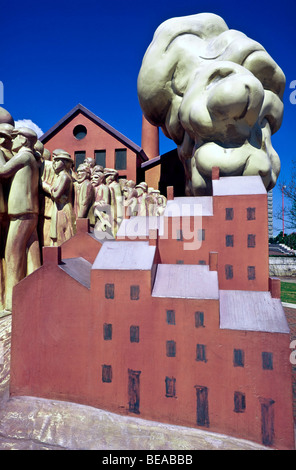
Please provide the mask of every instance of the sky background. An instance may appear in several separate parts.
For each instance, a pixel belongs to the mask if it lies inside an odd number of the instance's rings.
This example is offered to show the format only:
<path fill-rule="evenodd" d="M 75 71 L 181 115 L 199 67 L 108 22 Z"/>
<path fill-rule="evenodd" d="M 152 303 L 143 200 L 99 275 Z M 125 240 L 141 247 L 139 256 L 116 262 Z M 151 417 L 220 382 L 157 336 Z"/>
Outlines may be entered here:
<path fill-rule="evenodd" d="M 251 38 L 261 43 L 285 73 L 287 82 L 284 98 L 285 111 L 282 127 L 272 138 L 273 146 L 280 156 L 282 168 L 278 183 L 290 180 L 292 161 L 296 159 L 296 141 L 295 137 L 296 105 L 290 102 L 290 83 L 296 79 L 296 2 L 284 0 L 273 2 L 264 0 L 232 1 L 209 0 L 205 1 L 182 0 L 118 1 L 85 0 L 59 1 L 14 1 L 0 0 L 1 29 L 0 80 L 4 86 L 4 106 L 16 121 L 26 119 L 33 121 L 43 132 L 47 131 L 73 108 L 80 103 L 137 144 L 141 146 L 141 110 L 138 102 L 136 84 L 143 56 L 152 39 L 155 30 L 161 23 L 169 18 L 207 12 L 218 14 L 224 19 L 230 29 L 240 30 Z M 172 149 L 176 144 L 161 135 L 160 142 L 160 154 Z M 277 185 L 274 191 L 274 214 L 281 210 L 281 193 Z M 282 229 L 282 223 L 274 218 L 274 234 Z"/>

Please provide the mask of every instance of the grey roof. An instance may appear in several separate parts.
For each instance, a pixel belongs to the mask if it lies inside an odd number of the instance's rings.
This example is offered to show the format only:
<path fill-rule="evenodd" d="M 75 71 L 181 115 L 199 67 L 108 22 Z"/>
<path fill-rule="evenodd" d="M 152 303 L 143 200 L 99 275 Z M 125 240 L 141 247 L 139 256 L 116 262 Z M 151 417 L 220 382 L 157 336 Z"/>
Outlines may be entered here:
<path fill-rule="evenodd" d="M 143 149 L 133 142 L 110 125 L 97 116 L 82 105 L 78 104 L 53 126 L 45 133 L 41 136 L 39 140 L 46 145 L 47 141 L 60 130 L 63 126 L 69 122 L 80 112 L 102 128 L 126 146 L 135 152 L 139 154 L 143 162 L 149 160 Z"/>
<path fill-rule="evenodd" d="M 240 330 L 264 332 L 268 332 L 289 333 L 289 329 L 285 314 L 280 299 L 272 298 L 270 292 L 248 291 L 220 290 L 220 329 Z"/>
<path fill-rule="evenodd" d="M 202 197 L 177 197 L 172 200 L 168 200 L 164 214 L 164 216 L 169 217 L 176 217 L 193 215 L 198 216 L 213 216 L 213 200 L 211 196 L 204 196 Z"/>
<path fill-rule="evenodd" d="M 90 283 L 91 263 L 81 257 L 76 258 L 63 259 L 61 264 L 58 266 L 69 275 L 85 287 L 90 288 Z"/>
<path fill-rule="evenodd" d="M 154 259 L 156 248 L 155 246 L 149 246 L 149 242 L 139 241 L 106 241 L 102 246 L 93 264 L 92 269 L 113 270 L 152 270 Z"/>
<path fill-rule="evenodd" d="M 159 264 L 157 268 L 156 276 L 152 293 L 153 297 L 183 298 L 192 299 L 218 299 L 219 297 L 218 282 L 217 271 L 210 271 L 208 265 L 195 265 L 173 264 Z"/>
<path fill-rule="evenodd" d="M 142 237 L 145 238 L 149 236 L 149 230 L 159 228 L 159 235 L 163 235 L 164 221 L 162 216 L 152 216 L 148 217 L 144 216 L 136 216 L 129 219 L 123 219 L 123 220 L 117 233 L 117 237 L 130 237 L 132 240 L 132 237 L 138 238 Z"/>
<path fill-rule="evenodd" d="M 213 196 L 241 195 L 258 194 L 265 194 L 267 193 L 264 185 L 260 176 L 235 176 L 231 177 L 222 177 L 218 180 L 212 180 L 213 192 Z"/>

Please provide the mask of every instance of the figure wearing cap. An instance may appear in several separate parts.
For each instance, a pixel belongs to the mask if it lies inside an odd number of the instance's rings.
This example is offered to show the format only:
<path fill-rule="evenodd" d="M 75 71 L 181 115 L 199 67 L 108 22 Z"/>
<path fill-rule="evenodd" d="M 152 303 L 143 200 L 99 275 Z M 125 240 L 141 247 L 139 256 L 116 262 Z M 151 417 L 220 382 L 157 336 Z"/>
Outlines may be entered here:
<path fill-rule="evenodd" d="M 52 214 L 50 231 L 51 245 L 55 246 L 59 245 L 70 238 L 75 234 L 76 222 L 73 204 L 73 182 L 71 174 L 71 169 L 73 166 L 73 161 L 69 153 L 61 149 L 58 149 L 53 152 L 53 167 L 56 177 L 50 189 L 51 195 L 54 202 Z"/>
<path fill-rule="evenodd" d="M 146 182 L 142 182 L 137 185 L 136 186 L 137 193 L 138 207 L 138 215 L 140 216 L 144 216 L 148 215 L 147 211 L 146 202 L 148 187 L 147 183 Z"/>
<path fill-rule="evenodd" d="M 97 226 L 97 230 L 101 231 L 105 231 L 107 226 L 106 223 L 110 218 L 108 214 L 110 206 L 110 193 L 108 185 L 106 183 L 106 177 L 103 166 L 99 165 L 95 165 L 92 171 L 91 178 L 91 183 L 94 189 L 94 202 L 89 212 L 88 216 L 90 220 L 90 224 L 95 225 L 97 217 L 99 219 L 99 223 Z"/>
<path fill-rule="evenodd" d="M 124 211 L 123 202 L 123 198 L 120 185 L 118 181 L 118 171 L 114 169 L 105 168 L 104 173 L 106 176 L 106 184 L 108 185 L 110 193 L 111 217 L 112 232 L 115 239 L 119 227 L 123 219 Z"/>
<path fill-rule="evenodd" d="M 28 128 L 23 127 L 12 131 L 12 158 L 0 166 L 0 181 L 11 179 L 11 183 L 8 198 L 8 214 L 10 221 L 5 251 L 6 270 L 5 291 L 5 308 L 6 312 L 11 312 L 12 308 L 12 295 L 13 287 L 24 277 L 32 272 L 40 266 L 40 253 L 37 227 L 39 208 L 38 185 L 39 187 L 39 165 L 35 158 L 34 147 L 37 141 L 37 136 L 35 132 Z"/>
<path fill-rule="evenodd" d="M 91 170 L 88 164 L 84 163 L 78 166 L 76 173 L 76 180 L 74 183 L 74 208 L 75 214 L 77 218 L 87 218 L 88 213 L 92 204 L 94 200 L 94 190 L 90 180 L 91 176 Z"/>

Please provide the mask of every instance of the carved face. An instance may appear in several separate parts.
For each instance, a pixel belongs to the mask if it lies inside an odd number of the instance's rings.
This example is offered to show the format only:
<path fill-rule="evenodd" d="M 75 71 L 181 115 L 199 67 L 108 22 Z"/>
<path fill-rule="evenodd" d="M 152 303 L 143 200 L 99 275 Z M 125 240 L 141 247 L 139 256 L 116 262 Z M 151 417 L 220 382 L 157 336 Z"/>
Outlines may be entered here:
<path fill-rule="evenodd" d="M 187 182 L 187 195 L 211 194 L 211 170 L 213 166 L 218 166 L 222 175 L 251 175 L 260 174 L 267 189 L 271 189 L 275 185 L 280 169 L 279 157 L 271 145 L 271 135 L 278 130 L 282 122 L 283 108 L 282 98 L 285 86 L 285 75 L 261 45 L 239 31 L 229 30 L 222 18 L 212 14 L 199 14 L 181 18 L 173 18 L 160 25 L 144 57 L 138 80 L 138 96 L 145 117 L 153 124 L 161 127 L 166 136 L 174 140 L 178 148 L 179 157 L 184 165 Z"/>
<path fill-rule="evenodd" d="M 103 172 L 93 172 L 91 178 L 91 184 L 92 182 L 93 186 L 97 186 L 101 184 L 104 180 L 105 175 L 104 174 Z"/>

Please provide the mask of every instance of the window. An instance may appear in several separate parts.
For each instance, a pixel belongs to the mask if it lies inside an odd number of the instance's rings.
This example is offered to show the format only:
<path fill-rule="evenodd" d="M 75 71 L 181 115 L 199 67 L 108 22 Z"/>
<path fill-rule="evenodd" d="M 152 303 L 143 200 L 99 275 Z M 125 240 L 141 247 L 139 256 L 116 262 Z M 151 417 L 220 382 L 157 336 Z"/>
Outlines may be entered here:
<path fill-rule="evenodd" d="M 196 347 L 196 361 L 198 361 L 207 362 L 206 355 L 206 346 L 202 344 L 197 344 Z"/>
<path fill-rule="evenodd" d="M 77 151 L 74 153 L 75 163 L 75 170 L 77 170 L 78 166 L 84 162 L 86 156 L 86 152 L 84 151 Z"/>
<path fill-rule="evenodd" d="M 127 164 L 126 149 L 117 149 L 119 150 L 115 150 L 115 169 L 118 170 L 125 170 L 127 166 Z"/>
<path fill-rule="evenodd" d="M 130 299 L 133 300 L 139 300 L 139 297 L 140 289 L 139 285 L 134 285 L 130 286 Z"/>
<path fill-rule="evenodd" d="M 266 370 L 273 370 L 273 354 L 269 352 L 262 352 L 262 368 Z"/>
<path fill-rule="evenodd" d="M 166 320 L 169 325 L 175 325 L 175 311 L 173 310 L 167 310 L 166 313 Z"/>
<path fill-rule="evenodd" d="M 112 340 L 112 324 L 110 324 L 104 323 L 103 328 L 103 334 L 104 340 Z"/>
<path fill-rule="evenodd" d="M 169 357 L 175 357 L 176 355 L 176 342 L 171 340 L 166 342 L 166 356 Z"/>
<path fill-rule="evenodd" d="M 232 279 L 233 277 L 233 266 L 231 265 L 225 265 L 225 275 L 227 280 Z"/>
<path fill-rule="evenodd" d="M 200 327 L 204 327 L 204 312 L 198 311 L 196 312 L 195 313 L 195 327 L 198 328 Z"/>
<path fill-rule="evenodd" d="M 250 207 L 248 207 L 247 210 L 247 220 L 255 220 L 256 218 L 256 208 Z"/>
<path fill-rule="evenodd" d="M 105 284 L 105 298 L 108 299 L 114 299 L 114 284 Z"/>
<path fill-rule="evenodd" d="M 78 140 L 82 140 L 87 134 L 87 130 L 85 126 L 81 125 L 77 125 L 73 130 L 73 134 L 76 139 Z"/>
<path fill-rule="evenodd" d="M 134 342 L 138 343 L 139 341 L 139 326 L 134 326 L 133 324 L 130 328 L 130 342 Z"/>
<path fill-rule="evenodd" d="M 233 365 L 236 367 L 244 367 L 244 351 L 240 349 L 234 349 L 233 354 Z"/>
<path fill-rule="evenodd" d="M 198 241 L 204 241 L 205 239 L 205 229 L 198 229 L 197 233 L 197 237 Z"/>
<path fill-rule="evenodd" d="M 176 395 L 176 379 L 173 377 L 166 377 L 165 379 L 166 397 L 175 397 Z"/>
<path fill-rule="evenodd" d="M 184 260 L 178 260 L 177 259 L 176 264 L 184 264 Z"/>
<path fill-rule="evenodd" d="M 241 413 L 245 411 L 246 407 L 245 394 L 244 394 L 240 392 L 234 392 L 234 412 L 239 413 Z"/>
<path fill-rule="evenodd" d="M 179 230 L 178 228 L 176 236 L 177 241 L 183 241 L 183 235 L 182 230 Z"/>
<path fill-rule="evenodd" d="M 225 241 L 226 245 L 226 247 L 233 247 L 234 245 L 234 236 L 232 235 L 226 235 Z"/>
<path fill-rule="evenodd" d="M 234 216 L 234 212 L 233 208 L 226 208 L 225 211 L 225 220 L 233 220 Z"/>
<path fill-rule="evenodd" d="M 204 260 L 199 260 L 198 264 L 201 265 L 206 265 L 206 261 Z"/>
<path fill-rule="evenodd" d="M 112 366 L 110 365 L 102 365 L 102 382 L 109 383 L 113 382 L 112 381 Z"/>
<path fill-rule="evenodd" d="M 256 246 L 256 235 L 252 234 L 248 234 L 247 245 L 248 243 L 248 248 L 252 248 Z"/>
<path fill-rule="evenodd" d="M 254 280 L 256 279 L 255 266 L 248 266 L 248 280 Z"/>
<path fill-rule="evenodd" d="M 96 165 L 100 165 L 104 167 L 105 169 L 106 163 L 106 150 L 95 150 L 95 159 Z"/>

